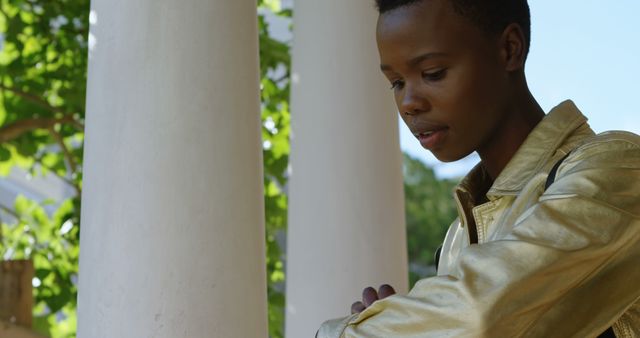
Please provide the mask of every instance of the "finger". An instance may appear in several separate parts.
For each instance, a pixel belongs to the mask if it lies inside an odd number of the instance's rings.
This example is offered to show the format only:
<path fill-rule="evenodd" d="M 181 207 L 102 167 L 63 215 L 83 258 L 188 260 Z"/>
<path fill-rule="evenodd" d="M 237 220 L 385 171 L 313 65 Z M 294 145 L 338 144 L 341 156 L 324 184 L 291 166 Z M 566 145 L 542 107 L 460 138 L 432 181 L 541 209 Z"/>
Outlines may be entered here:
<path fill-rule="evenodd" d="M 366 287 L 363 291 L 362 297 L 364 305 L 368 308 L 374 301 L 378 300 L 378 296 L 377 292 L 374 288 L 370 287 Z"/>
<path fill-rule="evenodd" d="M 384 284 L 379 287 L 378 294 L 379 299 L 383 299 L 392 295 L 396 293 L 396 291 L 391 286 L 387 284 Z"/>
<path fill-rule="evenodd" d="M 351 307 L 351 314 L 359 313 L 363 311 L 366 307 L 365 306 L 362 302 L 358 301 L 358 302 L 353 303 Z"/>

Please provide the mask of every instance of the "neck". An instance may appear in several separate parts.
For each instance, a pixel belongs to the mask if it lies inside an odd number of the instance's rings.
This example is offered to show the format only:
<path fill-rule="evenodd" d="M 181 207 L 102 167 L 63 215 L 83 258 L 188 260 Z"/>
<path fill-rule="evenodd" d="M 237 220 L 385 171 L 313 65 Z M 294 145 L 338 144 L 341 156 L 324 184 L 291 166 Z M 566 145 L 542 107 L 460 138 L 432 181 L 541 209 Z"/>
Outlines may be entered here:
<path fill-rule="evenodd" d="M 477 150 L 486 171 L 494 182 L 523 143 L 529 134 L 542 119 L 545 115 L 542 109 L 524 84 L 526 89 L 521 95 L 516 95 L 514 100 L 506 107 L 505 117 L 493 132 L 491 137 L 482 148 Z"/>

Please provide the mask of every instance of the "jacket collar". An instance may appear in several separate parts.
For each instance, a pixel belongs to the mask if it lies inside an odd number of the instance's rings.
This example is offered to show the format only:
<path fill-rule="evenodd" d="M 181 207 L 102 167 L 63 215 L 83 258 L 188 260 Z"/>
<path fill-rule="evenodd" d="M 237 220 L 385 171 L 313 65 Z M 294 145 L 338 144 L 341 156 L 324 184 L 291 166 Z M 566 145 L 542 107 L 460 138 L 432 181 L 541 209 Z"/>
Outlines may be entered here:
<path fill-rule="evenodd" d="M 587 119 L 578 109 L 572 101 L 567 100 L 552 109 L 531 132 L 500 174 L 488 191 L 487 196 L 491 199 L 501 195 L 517 195 L 528 181 L 545 166 L 556 151 L 570 136 L 580 128 L 586 128 L 592 133 L 586 123 Z M 478 204 L 478 197 L 479 193 L 486 190 L 490 180 L 481 163 L 478 163 L 469 173 L 456 188 L 456 196 L 466 195 L 465 199 L 469 199 L 468 203 Z"/>

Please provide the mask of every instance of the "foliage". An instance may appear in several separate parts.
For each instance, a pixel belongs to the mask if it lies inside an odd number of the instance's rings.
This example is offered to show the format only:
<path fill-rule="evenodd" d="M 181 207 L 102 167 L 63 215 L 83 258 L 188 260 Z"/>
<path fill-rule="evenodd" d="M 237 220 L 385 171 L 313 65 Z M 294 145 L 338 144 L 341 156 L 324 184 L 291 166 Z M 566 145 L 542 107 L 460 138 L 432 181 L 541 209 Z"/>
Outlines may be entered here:
<path fill-rule="evenodd" d="M 270 34 L 268 22 L 264 15 L 275 15 L 285 18 L 291 18 L 291 10 L 280 8 L 280 0 L 258 0 L 259 15 L 258 19 L 259 27 L 262 116 L 263 126 L 262 130 L 263 148 L 266 221 L 268 298 L 269 334 L 271 338 L 284 337 L 284 309 L 285 305 L 284 288 L 285 275 L 284 271 L 283 252 L 278 240 L 286 230 L 287 220 L 287 200 L 286 191 L 290 128 L 289 96 L 290 88 L 290 47 L 288 42 L 279 41 Z"/>
<path fill-rule="evenodd" d="M 86 58 L 89 5 L 88 0 L 47 1 L 43 0 L 0 0 L 0 31 L 2 35 L 0 51 L 0 174 L 7 175 L 15 165 L 28 170 L 32 176 L 56 175 L 75 189 L 75 196 L 66 201 L 32 201 L 20 196 L 13 206 L 1 206 L 12 217 L 3 219 L 1 226 L 3 238 L 0 249 L 5 259 L 32 258 L 36 269 L 34 321 L 36 329 L 43 333 L 59 337 L 75 337 L 75 314 L 77 290 L 75 283 L 78 270 L 79 215 L 82 171 L 84 104 L 87 62 Z M 55 211 L 46 212 L 45 207 Z"/>
<path fill-rule="evenodd" d="M 420 161 L 405 154 L 403 167 L 405 195 L 405 204 L 407 227 L 408 253 L 410 265 L 410 285 L 414 284 L 418 279 L 434 274 L 434 254 L 437 248 L 441 245 L 449 225 L 457 215 L 456 207 L 452 196 L 454 186 L 457 182 L 453 180 L 438 180 L 432 169 L 427 167 Z"/>
<path fill-rule="evenodd" d="M 6 228 L 3 246 L 7 250 L 4 254 L 14 259 L 31 258 L 36 268 L 37 287 L 34 288 L 36 301 L 35 313 L 35 328 L 42 333 L 58 337 L 65 337 L 74 336 L 76 316 L 75 311 L 77 289 L 75 283 L 77 276 L 79 251 L 78 242 L 79 228 L 75 226 L 73 213 L 75 208 L 71 199 L 63 202 L 50 217 L 41 205 L 20 195 L 16 200 L 14 210 L 17 221 Z"/>

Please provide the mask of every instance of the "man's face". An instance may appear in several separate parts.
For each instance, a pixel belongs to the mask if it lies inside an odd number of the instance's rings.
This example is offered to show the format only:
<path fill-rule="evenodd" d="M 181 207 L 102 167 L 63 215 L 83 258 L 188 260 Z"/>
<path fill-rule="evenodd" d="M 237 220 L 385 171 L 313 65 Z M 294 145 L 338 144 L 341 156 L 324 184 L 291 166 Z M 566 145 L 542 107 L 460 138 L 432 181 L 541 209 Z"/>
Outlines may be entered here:
<path fill-rule="evenodd" d="M 377 39 L 383 73 L 389 79 L 401 117 L 423 146 L 428 149 L 440 160 L 446 162 L 458 160 L 489 143 L 491 136 L 499 127 L 505 111 L 509 88 L 508 74 L 501 58 L 497 37 L 492 37 L 455 12 L 448 0 L 424 0 L 415 4 L 398 8 L 385 13 L 378 18 Z"/>

